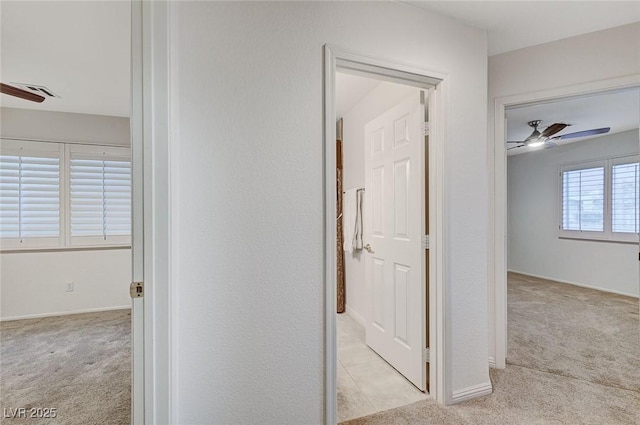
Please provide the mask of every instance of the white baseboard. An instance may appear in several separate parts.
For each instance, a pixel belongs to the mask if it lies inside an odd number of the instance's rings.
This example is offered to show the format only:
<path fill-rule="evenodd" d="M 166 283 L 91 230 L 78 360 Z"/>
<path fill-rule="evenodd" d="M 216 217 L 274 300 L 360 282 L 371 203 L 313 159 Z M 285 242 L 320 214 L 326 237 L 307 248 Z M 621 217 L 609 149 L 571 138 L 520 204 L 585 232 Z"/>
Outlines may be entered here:
<path fill-rule="evenodd" d="M 556 278 L 545 276 L 514 270 L 508 269 L 507 271 L 531 277 L 543 279 L 565 284 L 568 284 L 589 289 L 599 290 L 599 291 L 617 294 L 634 298 L 639 298 L 639 296 L 634 294 L 614 290 L 575 282 L 562 280 Z"/>
<path fill-rule="evenodd" d="M 496 366 L 496 364 L 495 357 L 491 356 L 489 358 L 489 367 L 491 368 L 495 368 Z"/>
<path fill-rule="evenodd" d="M 366 327 L 366 322 L 364 318 L 364 317 L 354 310 L 348 305 L 346 305 L 345 308 L 346 313 L 353 318 L 356 322 L 360 324 L 361 326 Z"/>
<path fill-rule="evenodd" d="M 483 396 L 491 394 L 493 392 L 491 381 L 484 383 L 472 386 L 456 391 L 454 391 L 452 395 L 451 404 L 455 404 L 472 399 Z"/>
<path fill-rule="evenodd" d="M 28 315 L 9 317 L 0 319 L 0 322 L 10 321 L 17 320 L 30 319 L 50 317 L 70 315 L 76 314 L 89 313 L 118 310 L 131 309 L 130 304 L 125 306 L 120 306 L 100 308 L 89 309 L 73 311 L 59 312 L 39 314 Z"/>

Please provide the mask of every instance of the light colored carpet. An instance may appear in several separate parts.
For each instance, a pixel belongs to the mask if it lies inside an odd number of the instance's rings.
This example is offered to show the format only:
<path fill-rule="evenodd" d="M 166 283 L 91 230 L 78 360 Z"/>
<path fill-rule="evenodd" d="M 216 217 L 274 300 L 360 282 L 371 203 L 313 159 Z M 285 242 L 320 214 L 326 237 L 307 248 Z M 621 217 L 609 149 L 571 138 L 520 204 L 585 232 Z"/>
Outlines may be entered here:
<path fill-rule="evenodd" d="M 57 408 L 56 419 L 2 418 L 2 423 L 9 425 L 45 423 L 71 425 L 107 424 L 118 425 L 130 424 L 131 382 L 131 358 L 130 349 L 131 321 L 130 310 L 112 311 L 13 321 L 0 323 L 0 377 L 0 409 L 19 408 Z"/>
<path fill-rule="evenodd" d="M 508 290 L 508 363 L 624 389 L 640 391 L 640 343 L 638 299 L 517 274 L 510 272 Z"/>
<path fill-rule="evenodd" d="M 370 424 L 377 425 L 425 424 L 532 425 L 553 424 L 640 425 L 640 347 L 640 327 L 638 319 L 638 300 L 630 298 L 514 274 L 510 274 L 508 288 L 509 306 L 509 343 L 508 364 L 505 370 L 490 370 L 494 391 L 492 395 L 447 407 L 439 406 L 431 399 L 342 423 L 350 425 Z"/>

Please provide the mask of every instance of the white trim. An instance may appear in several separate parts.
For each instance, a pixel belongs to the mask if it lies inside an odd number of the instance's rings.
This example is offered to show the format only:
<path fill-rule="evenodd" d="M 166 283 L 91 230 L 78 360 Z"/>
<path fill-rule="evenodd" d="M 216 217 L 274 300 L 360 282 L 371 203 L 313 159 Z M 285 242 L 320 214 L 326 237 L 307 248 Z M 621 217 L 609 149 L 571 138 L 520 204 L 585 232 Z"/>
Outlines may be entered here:
<path fill-rule="evenodd" d="M 178 193 L 169 191 L 167 202 L 169 206 L 168 213 L 170 218 L 169 251 L 169 290 L 168 295 L 170 299 L 169 304 L 170 341 L 169 364 L 170 373 L 169 378 L 169 424 L 179 423 L 179 408 L 178 388 L 172 384 L 178 381 L 178 355 L 180 346 L 178 338 L 178 331 L 179 323 L 172 317 L 177 317 L 179 292 L 177 286 L 171 283 L 178 281 L 178 260 L 174 255 L 171 247 L 179 245 L 178 237 L 179 233 L 177 227 L 170 225 L 172 221 L 176 222 L 181 204 L 178 198 Z M 177 133 L 177 125 L 180 121 L 178 108 L 173 107 L 170 100 L 178 90 L 179 82 L 178 73 L 180 66 L 176 55 L 172 55 L 171 52 L 177 52 L 175 37 L 168 37 L 169 65 L 169 92 L 168 96 L 169 110 L 169 165 L 168 169 L 170 181 L 168 183 L 169 188 L 178 187 L 178 160 L 182 146 L 178 143 L 171 143 Z M 178 20 L 177 16 L 179 8 L 178 2 L 170 2 L 168 16 L 169 34 L 173 32 Z"/>
<path fill-rule="evenodd" d="M 325 312 L 324 365 L 325 374 L 324 385 L 324 424 L 332 425 L 337 423 L 337 363 L 336 292 L 336 263 L 335 259 L 337 254 L 335 240 L 336 236 L 336 203 L 334 202 L 336 190 L 336 173 L 333 159 L 336 157 L 336 150 L 335 101 L 336 93 L 335 89 L 336 55 L 330 46 L 324 45 L 324 144 L 324 185 L 323 208 L 325 212 L 324 235 L 325 245 L 323 262 L 325 266 L 322 280 L 325 284 L 325 293 L 324 308 Z"/>
<path fill-rule="evenodd" d="M 449 74 L 437 71 L 420 69 L 414 67 L 361 56 L 330 45 L 324 45 L 324 198 L 324 269 L 322 278 L 325 283 L 325 371 L 324 392 L 325 396 L 324 423 L 333 425 L 337 419 L 337 393 L 336 389 L 337 373 L 336 342 L 337 338 L 336 323 L 336 255 L 335 234 L 336 230 L 335 213 L 335 140 L 335 73 L 339 61 L 341 69 L 348 68 L 351 72 L 364 73 L 375 72 L 376 76 L 419 87 L 430 89 L 429 108 L 431 126 L 429 164 L 430 238 L 434 248 L 429 250 L 429 329 L 431 353 L 431 361 L 429 365 L 431 396 L 440 404 L 452 403 L 450 360 L 450 330 L 448 326 L 449 305 L 445 282 L 446 263 L 444 233 L 446 222 L 446 206 L 444 194 L 444 151 L 449 133 L 448 128 L 451 106 L 449 98 Z M 433 90 L 433 84 L 438 81 L 437 90 Z"/>
<path fill-rule="evenodd" d="M 345 308 L 345 312 L 355 321 L 363 327 L 367 326 L 366 325 L 366 321 L 363 316 L 354 310 L 348 305 L 346 305 Z"/>
<path fill-rule="evenodd" d="M 67 145 L 73 145 L 77 144 L 91 146 L 114 147 L 121 147 L 130 149 L 130 145 L 125 145 L 105 142 L 97 143 L 91 143 L 80 141 L 55 140 L 47 139 L 19 138 L 21 137 L 2 137 L 0 140 L 5 141 L 27 142 L 48 143 L 61 143 Z"/>
<path fill-rule="evenodd" d="M 132 282 L 144 282 L 144 260 L 143 201 L 144 191 L 143 168 L 143 66 L 143 9 L 141 0 L 132 0 L 131 5 L 131 106 L 130 129 L 132 160 L 132 238 L 131 242 L 132 256 Z M 135 425 L 143 425 L 145 420 L 145 381 L 144 322 L 144 298 L 133 298 L 132 303 L 132 337 L 131 341 L 132 357 L 131 423 Z"/>
<path fill-rule="evenodd" d="M 17 316 L 9 317 L 0 319 L 0 322 L 14 321 L 15 320 L 32 319 L 49 317 L 53 317 L 71 315 L 87 313 L 91 313 L 108 311 L 119 310 L 131 309 L 131 305 L 127 305 L 123 306 L 120 306 L 97 308 L 79 310 L 58 312 L 37 314 Z"/>
<path fill-rule="evenodd" d="M 172 414 L 172 351 L 171 288 L 172 265 L 171 260 L 171 215 L 170 184 L 171 180 L 170 141 L 170 103 L 169 99 L 170 71 L 170 21 L 169 2 L 163 1 L 153 2 L 143 1 L 141 7 L 142 26 L 140 30 L 142 62 L 138 77 L 141 84 L 142 117 L 141 128 L 143 171 L 143 259 L 143 275 L 145 284 L 144 311 L 144 424 L 162 424 L 171 422 Z"/>
<path fill-rule="evenodd" d="M 489 167 L 493 161 L 493 229 L 494 233 L 493 244 L 494 257 L 493 276 L 490 275 L 488 281 L 494 284 L 494 351 L 496 368 L 505 368 L 506 364 L 507 338 L 507 287 L 506 282 L 507 264 L 506 260 L 507 250 L 507 221 L 506 217 L 507 203 L 506 180 L 506 151 L 505 146 L 506 136 L 505 113 L 506 108 L 512 106 L 542 102 L 565 98 L 631 88 L 640 87 L 640 74 L 621 77 L 535 92 L 495 98 L 494 109 L 494 134 L 493 145 L 494 157 L 489 159 Z"/>
<path fill-rule="evenodd" d="M 489 357 L 489 366 L 490 368 L 494 368 L 496 367 L 495 358 L 496 357 L 490 356 Z"/>
<path fill-rule="evenodd" d="M 475 385 L 459 390 L 453 392 L 452 399 L 452 404 L 455 404 L 475 398 L 492 394 L 493 390 L 491 381 Z"/>
<path fill-rule="evenodd" d="M 584 288 L 591 289 L 614 294 L 625 296 L 633 298 L 639 298 L 639 296 L 634 294 L 614 290 L 607 288 L 603 288 L 599 287 L 571 281 L 563 280 L 556 278 L 540 275 L 524 272 L 508 269 L 508 272 L 519 274 L 524 276 L 547 280 L 555 282 Z"/>

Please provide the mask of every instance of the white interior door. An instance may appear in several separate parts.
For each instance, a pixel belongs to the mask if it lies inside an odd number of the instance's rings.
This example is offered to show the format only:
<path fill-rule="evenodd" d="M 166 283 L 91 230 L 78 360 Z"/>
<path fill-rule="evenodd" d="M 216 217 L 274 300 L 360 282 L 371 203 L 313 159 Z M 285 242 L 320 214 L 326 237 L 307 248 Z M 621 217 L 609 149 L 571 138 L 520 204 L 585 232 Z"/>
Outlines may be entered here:
<path fill-rule="evenodd" d="M 422 242 L 425 227 L 424 212 L 425 207 L 424 140 L 423 124 L 425 115 L 423 94 L 417 93 L 367 124 L 365 128 L 365 162 L 366 186 L 364 228 L 366 283 L 370 290 L 371 308 L 366 327 L 366 343 L 417 387 L 424 391 L 426 387 L 426 365 L 422 357 L 426 336 L 426 303 L 425 252 Z"/>

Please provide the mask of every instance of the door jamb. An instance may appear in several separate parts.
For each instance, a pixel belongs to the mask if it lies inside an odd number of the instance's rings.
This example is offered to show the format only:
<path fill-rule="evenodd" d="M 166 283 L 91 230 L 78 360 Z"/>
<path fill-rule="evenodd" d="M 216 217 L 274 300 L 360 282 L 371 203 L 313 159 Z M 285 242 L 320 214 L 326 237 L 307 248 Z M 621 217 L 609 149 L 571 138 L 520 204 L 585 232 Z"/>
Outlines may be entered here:
<path fill-rule="evenodd" d="M 352 53 L 335 46 L 324 45 L 324 197 L 323 201 L 325 214 L 324 233 L 324 271 L 325 293 L 324 306 L 325 314 L 324 403 L 325 424 L 335 424 L 337 420 L 337 341 L 336 318 L 336 225 L 335 218 L 336 214 L 335 195 L 336 190 L 335 151 L 336 126 L 335 121 L 335 73 L 338 68 L 380 79 L 428 89 L 434 87 L 429 98 L 430 127 L 429 160 L 429 200 L 431 207 L 429 211 L 431 249 L 429 251 L 429 345 L 431 352 L 429 367 L 431 396 L 440 404 L 450 404 L 452 399 L 450 366 L 451 360 L 449 317 L 449 295 L 445 284 L 446 262 L 444 233 L 447 207 L 444 195 L 444 150 L 449 132 L 447 127 L 449 120 L 444 116 L 450 111 L 449 90 L 449 74 L 438 71 L 421 69 L 406 65 L 370 58 Z"/>
<path fill-rule="evenodd" d="M 132 301 L 137 304 L 133 314 L 143 314 L 142 324 L 134 327 L 133 346 L 142 347 L 143 355 L 133 359 L 132 424 L 172 423 L 174 394 L 171 390 L 172 372 L 172 325 L 171 314 L 172 308 L 171 265 L 170 140 L 170 130 L 169 75 L 170 71 L 169 28 L 170 7 L 168 2 L 154 2 L 131 0 L 131 73 L 132 77 L 131 134 L 133 161 L 133 175 L 134 201 L 132 250 L 133 256 L 133 280 L 144 282 L 144 297 Z"/>
<path fill-rule="evenodd" d="M 506 137 L 505 110 L 510 107 L 556 100 L 563 98 L 594 94 L 613 90 L 640 87 L 640 75 L 626 76 L 547 90 L 502 97 L 496 97 L 494 105 L 494 132 L 493 147 L 494 155 L 493 159 L 494 185 L 493 208 L 494 255 L 493 276 L 489 276 L 489 282 L 493 282 L 494 288 L 494 344 L 494 359 L 489 359 L 491 365 L 501 369 L 506 367 L 507 341 L 507 200 L 506 182 L 507 162 L 505 145 Z"/>

